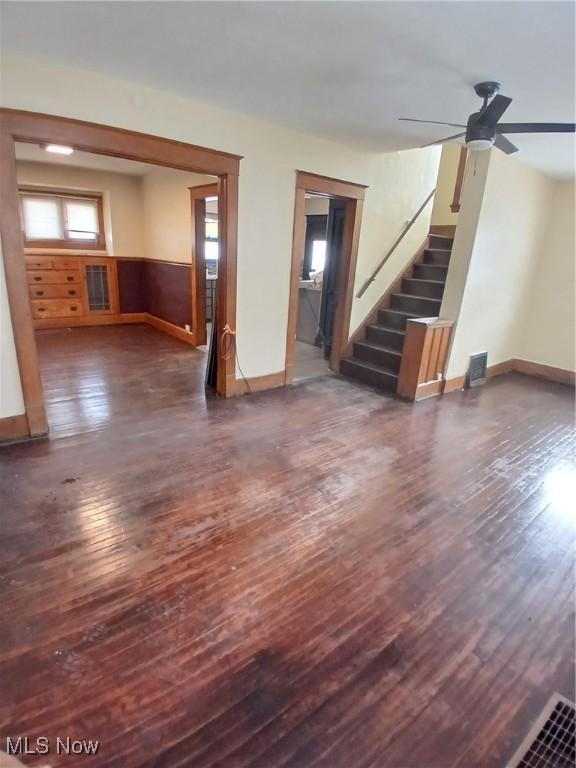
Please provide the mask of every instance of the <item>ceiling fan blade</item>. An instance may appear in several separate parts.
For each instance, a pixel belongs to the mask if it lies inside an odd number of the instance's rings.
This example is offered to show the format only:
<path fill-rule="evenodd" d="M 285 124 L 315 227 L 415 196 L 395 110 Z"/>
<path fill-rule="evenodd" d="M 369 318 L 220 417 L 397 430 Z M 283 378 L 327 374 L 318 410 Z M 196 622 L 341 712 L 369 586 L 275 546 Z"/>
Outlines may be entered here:
<path fill-rule="evenodd" d="M 425 148 L 430 146 L 442 144 L 453 139 L 459 138 L 465 136 L 465 131 L 457 134 L 452 135 L 439 140 L 434 141 L 421 146 L 420 148 Z"/>
<path fill-rule="evenodd" d="M 495 126 L 513 100 L 498 93 L 487 106 L 481 112 L 477 119 L 477 122 L 483 125 L 490 126 Z"/>
<path fill-rule="evenodd" d="M 457 124 L 439 121 L 423 120 L 407 118 L 397 118 L 401 121 L 405 121 L 423 123 L 442 125 L 453 127 L 467 127 L 463 124 Z"/>
<path fill-rule="evenodd" d="M 496 132 L 501 133 L 574 133 L 576 126 L 574 123 L 510 123 L 506 124 L 500 124 L 496 126 Z"/>
<path fill-rule="evenodd" d="M 503 152 L 507 154 L 512 154 L 518 151 L 518 148 L 504 136 L 498 133 L 495 138 L 494 145 Z"/>

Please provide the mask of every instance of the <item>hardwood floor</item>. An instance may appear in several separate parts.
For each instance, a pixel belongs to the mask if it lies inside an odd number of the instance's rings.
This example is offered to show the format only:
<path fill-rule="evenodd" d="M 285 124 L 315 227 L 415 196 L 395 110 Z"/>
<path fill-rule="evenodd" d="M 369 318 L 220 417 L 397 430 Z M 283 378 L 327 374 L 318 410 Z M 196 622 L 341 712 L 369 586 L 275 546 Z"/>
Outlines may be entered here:
<path fill-rule="evenodd" d="M 411 406 L 334 376 L 232 400 L 205 399 L 202 389 L 204 355 L 147 327 L 79 329 L 42 335 L 40 343 L 52 438 L 1 449 L 3 502 L 1 548 L 2 630 L 0 637 L 0 736 L 99 739 L 99 752 L 93 757 L 30 756 L 30 765 L 48 761 L 53 766 L 227 766 L 363 768 L 502 768 L 554 689 L 574 700 L 574 605 L 575 477 L 572 390 L 510 373 L 478 389 Z"/>

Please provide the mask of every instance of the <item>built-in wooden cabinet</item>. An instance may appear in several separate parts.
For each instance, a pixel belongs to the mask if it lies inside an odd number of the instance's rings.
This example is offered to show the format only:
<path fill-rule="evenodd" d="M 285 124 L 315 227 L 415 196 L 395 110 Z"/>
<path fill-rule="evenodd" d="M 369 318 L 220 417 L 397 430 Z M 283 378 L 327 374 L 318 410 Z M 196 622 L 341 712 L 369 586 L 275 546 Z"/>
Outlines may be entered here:
<path fill-rule="evenodd" d="M 87 314 L 91 316 L 98 315 L 114 314 L 118 311 L 117 300 L 116 271 L 114 262 L 106 258 L 99 258 L 83 257 L 81 266 L 83 274 L 85 309 Z"/>
<path fill-rule="evenodd" d="M 63 325 L 84 325 L 97 324 L 100 318 L 118 313 L 118 298 L 115 259 L 103 257 L 77 256 L 26 255 L 27 275 L 32 314 L 36 327 L 41 328 L 59 327 Z"/>

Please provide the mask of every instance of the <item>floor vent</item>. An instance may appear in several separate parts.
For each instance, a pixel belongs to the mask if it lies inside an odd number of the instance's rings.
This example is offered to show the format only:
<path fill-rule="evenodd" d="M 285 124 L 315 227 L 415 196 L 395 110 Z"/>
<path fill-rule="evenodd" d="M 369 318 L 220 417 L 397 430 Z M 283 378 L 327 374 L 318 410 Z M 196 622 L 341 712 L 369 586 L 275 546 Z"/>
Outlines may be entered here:
<path fill-rule="evenodd" d="M 481 385 L 486 382 L 487 360 L 487 352 L 483 352 L 470 356 L 470 362 L 466 380 L 467 387 L 473 387 Z"/>
<path fill-rule="evenodd" d="M 575 732 L 575 711 L 574 704 L 558 694 L 554 694 L 551 698 L 533 727 L 506 768 L 574 768 L 576 757 Z"/>

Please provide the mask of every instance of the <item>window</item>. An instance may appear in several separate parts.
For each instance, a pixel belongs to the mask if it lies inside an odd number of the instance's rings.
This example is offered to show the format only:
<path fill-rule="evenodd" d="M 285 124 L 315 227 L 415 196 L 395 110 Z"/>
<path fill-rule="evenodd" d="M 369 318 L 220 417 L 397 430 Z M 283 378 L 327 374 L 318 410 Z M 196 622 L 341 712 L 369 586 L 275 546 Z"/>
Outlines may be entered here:
<path fill-rule="evenodd" d="M 205 234 L 205 259 L 209 261 L 217 261 L 219 256 L 218 229 L 218 197 L 208 197 L 206 201 Z"/>
<path fill-rule="evenodd" d="M 105 249 L 102 206 L 102 197 L 95 195 L 75 195 L 63 192 L 22 189 L 20 193 L 22 222 L 25 244 L 30 247 L 100 249 Z"/>
<path fill-rule="evenodd" d="M 310 270 L 313 272 L 319 272 L 323 271 L 325 265 L 327 240 L 314 240 L 312 244 L 312 257 Z"/>

